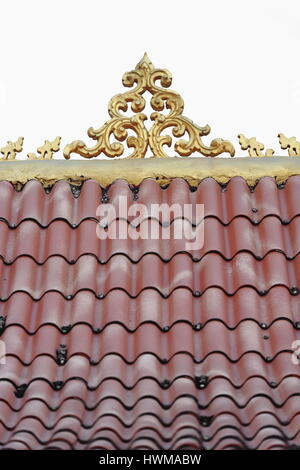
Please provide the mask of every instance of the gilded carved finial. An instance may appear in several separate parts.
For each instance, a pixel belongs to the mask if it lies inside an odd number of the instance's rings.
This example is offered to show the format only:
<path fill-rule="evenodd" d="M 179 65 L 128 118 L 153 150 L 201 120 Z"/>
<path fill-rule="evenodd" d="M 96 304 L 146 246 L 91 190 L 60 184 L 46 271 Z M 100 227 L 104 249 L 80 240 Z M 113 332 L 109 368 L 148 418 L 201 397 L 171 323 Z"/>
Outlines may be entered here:
<path fill-rule="evenodd" d="M 59 151 L 61 139 L 61 137 L 57 136 L 51 143 L 49 140 L 45 140 L 44 144 L 38 148 L 37 147 L 37 151 L 40 155 L 39 157 L 34 153 L 28 153 L 28 159 L 52 159 L 53 157 L 53 153 Z"/>
<path fill-rule="evenodd" d="M 125 149 L 122 142 L 126 142 L 128 148 L 134 148 L 129 158 L 144 158 L 149 147 L 154 157 L 164 158 L 168 156 L 163 149 L 165 145 L 171 148 L 173 137 L 178 138 L 188 135 L 186 139 L 182 139 L 175 141 L 174 150 L 181 156 L 188 156 L 195 152 L 208 156 L 213 157 L 227 151 L 232 157 L 235 152 L 233 145 L 229 142 L 221 139 L 214 139 L 209 146 L 205 146 L 201 138 L 209 134 L 210 126 L 199 127 L 190 120 L 182 115 L 184 104 L 182 97 L 176 91 L 168 90 L 172 82 L 172 75 L 166 69 L 155 69 L 146 53 L 133 71 L 124 74 L 122 81 L 124 87 L 132 88 L 131 90 L 114 96 L 109 102 L 108 111 L 111 119 L 98 129 L 89 128 L 87 134 L 97 142 L 92 148 L 88 148 L 83 141 L 75 141 L 67 145 L 64 150 L 64 157 L 69 160 L 71 153 L 76 153 L 86 158 L 96 157 L 102 153 L 111 158 L 123 155 Z M 148 131 L 144 123 L 148 118 L 143 112 L 146 105 L 146 101 L 143 95 L 147 90 L 151 95 L 150 104 L 153 111 L 150 115 L 150 120 L 154 122 Z M 162 134 L 167 128 L 172 128 L 172 136 Z M 129 117 L 122 114 L 130 109 L 133 115 Z M 136 135 L 129 135 L 128 131 L 132 131 Z M 111 142 L 112 135 L 116 141 Z"/>
<path fill-rule="evenodd" d="M 5 160 L 14 160 L 16 157 L 16 153 L 18 153 L 22 151 L 24 138 L 23 137 L 19 137 L 16 142 L 14 142 L 8 141 L 6 146 L 2 147 L 0 151 L 4 156 L 0 159 Z"/>
<path fill-rule="evenodd" d="M 145 52 L 142 58 L 138 63 L 136 67 L 137 68 L 144 68 L 152 70 L 154 70 L 154 66 L 150 60 L 148 56 L 147 52 Z"/>
<path fill-rule="evenodd" d="M 281 132 L 278 136 L 280 145 L 282 150 L 288 149 L 288 155 L 291 156 L 300 156 L 300 142 L 297 141 L 295 137 L 288 138 L 284 136 Z"/>
<path fill-rule="evenodd" d="M 238 134 L 239 143 L 240 145 L 242 150 L 247 150 L 248 148 L 248 152 L 249 156 L 254 157 L 269 157 L 273 155 L 275 150 L 271 149 L 266 149 L 265 154 L 261 153 L 264 149 L 264 144 L 257 141 L 255 137 L 248 139 L 242 134 Z"/>

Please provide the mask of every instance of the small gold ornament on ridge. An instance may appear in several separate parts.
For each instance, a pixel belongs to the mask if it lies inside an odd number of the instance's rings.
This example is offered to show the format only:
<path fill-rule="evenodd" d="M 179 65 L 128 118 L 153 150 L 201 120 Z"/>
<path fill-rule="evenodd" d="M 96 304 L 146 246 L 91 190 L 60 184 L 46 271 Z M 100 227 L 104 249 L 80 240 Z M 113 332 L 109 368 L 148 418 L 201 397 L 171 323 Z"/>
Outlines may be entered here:
<path fill-rule="evenodd" d="M 35 153 L 28 153 L 28 159 L 34 160 L 37 159 L 51 159 L 53 158 L 53 154 L 54 152 L 58 152 L 60 148 L 61 137 L 57 136 L 51 143 L 49 140 L 45 140 L 44 144 L 38 148 L 37 149 L 38 154 L 40 154 L 39 158 Z"/>
<path fill-rule="evenodd" d="M 239 134 L 238 136 L 239 142 L 240 145 L 242 150 L 247 150 L 248 148 L 248 152 L 249 156 L 254 157 L 270 157 L 274 154 L 274 150 L 272 149 L 266 149 L 265 154 L 261 153 L 264 149 L 264 144 L 257 141 L 258 140 L 254 137 L 250 138 L 251 139 L 246 138 L 243 134 Z"/>
<path fill-rule="evenodd" d="M 300 156 L 300 142 L 297 141 L 295 137 L 288 138 L 284 136 L 281 132 L 278 136 L 280 145 L 282 150 L 288 149 L 288 155 L 291 156 Z"/>
<path fill-rule="evenodd" d="M 8 141 L 6 146 L 2 147 L 0 151 L 3 155 L 4 156 L 0 158 L 2 160 L 15 160 L 16 158 L 16 153 L 18 153 L 22 151 L 23 147 L 24 137 L 19 137 L 16 142 Z"/>
<path fill-rule="evenodd" d="M 115 95 L 109 102 L 108 111 L 111 119 L 98 129 L 89 128 L 87 132 L 89 137 L 97 141 L 93 148 L 88 148 L 83 141 L 75 141 L 67 145 L 64 150 L 64 158 L 69 159 L 71 154 L 75 153 L 87 158 L 94 158 L 102 153 L 111 158 L 123 155 L 125 149 L 123 143 L 125 140 L 128 148 L 134 148 L 129 158 L 144 158 L 149 147 L 154 157 L 163 158 L 169 157 L 162 146 L 172 147 L 172 137 L 161 133 L 168 128 L 172 128 L 173 138 L 183 137 L 187 132 L 188 140 L 181 139 L 176 142 L 174 146 L 175 151 L 181 156 L 188 156 L 197 151 L 205 156 L 214 157 L 224 152 L 234 156 L 235 151 L 233 146 L 230 142 L 218 138 L 213 140 L 209 146 L 205 146 L 200 138 L 209 134 L 210 126 L 199 127 L 190 120 L 182 115 L 184 104 L 182 97 L 176 92 L 168 89 L 172 82 L 172 77 L 169 71 L 162 69 L 155 69 L 146 53 L 133 71 L 124 74 L 122 82 L 125 87 L 135 87 L 130 91 Z M 154 123 L 148 131 L 144 123 L 148 118 L 143 112 L 147 103 L 143 95 L 147 90 L 151 95 L 150 104 L 154 112 L 150 114 L 150 119 Z M 130 118 L 121 113 L 128 110 L 129 106 L 134 115 Z M 111 135 L 115 137 L 116 141 L 110 142 Z M 128 130 L 133 131 L 135 135 L 129 135 Z M 160 112 L 168 110 L 168 115 Z"/>

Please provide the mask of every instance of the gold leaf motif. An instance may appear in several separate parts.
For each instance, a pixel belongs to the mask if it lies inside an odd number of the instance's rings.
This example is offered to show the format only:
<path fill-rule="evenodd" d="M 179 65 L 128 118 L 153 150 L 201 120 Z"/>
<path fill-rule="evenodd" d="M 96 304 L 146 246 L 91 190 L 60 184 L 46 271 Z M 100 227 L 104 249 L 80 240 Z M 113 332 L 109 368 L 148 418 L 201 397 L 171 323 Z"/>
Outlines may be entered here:
<path fill-rule="evenodd" d="M 300 142 L 296 141 L 296 137 L 287 138 L 284 134 L 280 133 L 278 136 L 280 145 L 282 150 L 288 149 L 288 155 L 291 156 L 300 156 Z"/>
<path fill-rule="evenodd" d="M 64 150 L 64 157 L 69 160 L 71 153 L 76 153 L 86 158 L 96 157 L 102 153 L 111 158 L 123 155 L 125 149 L 122 142 L 126 142 L 128 148 L 133 148 L 133 153 L 127 158 L 144 158 L 149 147 L 155 157 L 162 158 L 169 157 L 163 150 L 164 145 L 171 146 L 173 138 L 169 135 L 160 135 L 165 129 L 172 128 L 173 137 L 182 137 L 187 134 L 188 140 L 181 139 L 175 143 L 174 149 L 181 156 L 189 156 L 194 152 L 198 152 L 204 155 L 213 157 L 227 151 L 232 157 L 235 152 L 233 145 L 229 142 L 221 139 L 214 139 L 209 146 L 205 146 L 200 138 L 210 133 L 210 126 L 200 127 L 196 126 L 191 120 L 183 116 L 184 103 L 182 98 L 177 92 L 165 89 L 172 84 L 172 77 L 169 71 L 161 69 L 156 70 L 146 54 L 133 70 L 124 74 L 122 81 L 124 86 L 132 88 L 132 90 L 115 96 L 109 101 L 108 110 L 111 119 L 97 130 L 88 128 L 88 136 L 96 141 L 95 147 L 88 148 L 83 141 L 75 141 L 67 145 Z M 147 91 L 152 95 L 150 105 L 154 111 L 149 117 L 154 122 L 149 132 L 145 126 L 145 122 L 148 118 L 143 112 L 147 103 L 143 95 Z M 123 114 L 129 109 L 135 114 L 131 118 Z M 112 144 L 110 140 L 112 136 L 117 140 Z M 134 136 L 128 134 L 128 130 L 134 131 Z M 162 115 L 161 111 L 169 111 Z"/>
<path fill-rule="evenodd" d="M 14 142 L 8 141 L 6 146 L 5 146 L 0 149 L 0 151 L 4 156 L 0 159 L 3 160 L 15 160 L 16 156 L 16 153 L 18 153 L 22 151 L 23 147 L 24 137 L 19 137 L 16 142 Z"/>
<path fill-rule="evenodd" d="M 238 136 L 239 142 L 240 145 L 242 150 L 247 150 L 248 148 L 248 153 L 250 157 L 270 157 L 274 154 L 274 150 L 272 149 L 266 149 L 265 154 L 261 153 L 264 149 L 264 144 L 257 141 L 255 137 L 249 138 L 251 139 L 246 138 L 243 134 L 239 134 Z"/>
<path fill-rule="evenodd" d="M 53 158 L 53 154 L 54 152 L 58 152 L 60 148 L 61 137 L 57 136 L 52 142 L 45 140 L 44 144 L 37 149 L 37 151 L 40 155 L 39 157 L 34 153 L 28 153 L 28 159 L 51 159 Z"/>

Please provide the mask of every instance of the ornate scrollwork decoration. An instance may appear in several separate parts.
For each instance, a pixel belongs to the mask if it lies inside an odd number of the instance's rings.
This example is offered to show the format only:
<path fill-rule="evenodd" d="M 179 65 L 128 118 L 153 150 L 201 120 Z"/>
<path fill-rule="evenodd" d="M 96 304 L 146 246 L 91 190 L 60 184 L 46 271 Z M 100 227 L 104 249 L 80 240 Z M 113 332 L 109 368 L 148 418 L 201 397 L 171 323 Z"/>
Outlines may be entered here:
<path fill-rule="evenodd" d="M 287 138 L 284 134 L 280 133 L 278 136 L 280 145 L 282 150 L 288 149 L 288 155 L 291 156 L 300 156 L 300 142 L 296 141 L 296 137 Z"/>
<path fill-rule="evenodd" d="M 115 157 L 123 155 L 124 149 L 122 142 L 126 141 L 127 147 L 134 149 L 129 158 L 144 158 L 149 146 L 154 157 L 164 158 L 169 156 L 163 150 L 163 145 L 172 146 L 172 136 L 161 134 L 166 128 L 172 128 L 173 137 L 182 137 L 187 134 L 189 140 L 178 140 L 175 144 L 174 149 L 181 156 L 189 156 L 194 152 L 198 152 L 206 156 L 216 156 L 227 151 L 232 157 L 235 152 L 233 145 L 229 142 L 221 139 L 214 139 L 208 147 L 203 144 L 201 137 L 209 134 L 210 126 L 200 127 L 196 126 L 191 120 L 183 116 L 184 103 L 182 97 L 175 91 L 167 90 L 172 82 L 172 75 L 165 69 L 155 69 L 146 53 L 134 70 L 124 74 L 122 82 L 125 87 L 133 88 L 132 90 L 113 97 L 108 106 L 108 111 L 111 119 L 98 129 L 88 128 L 88 136 L 96 141 L 95 146 L 89 149 L 83 141 L 75 141 L 67 145 L 64 150 L 64 157 L 68 159 L 72 153 L 77 153 L 86 158 L 93 158 L 103 153 L 109 157 Z M 150 105 L 154 111 L 149 117 L 154 122 L 149 132 L 145 126 L 145 121 L 147 117 L 143 112 L 147 103 L 143 95 L 147 90 L 152 95 Z M 128 111 L 129 106 L 134 115 L 130 118 L 121 113 Z M 112 144 L 110 140 L 112 136 L 117 140 Z M 133 131 L 134 135 L 128 135 L 128 130 Z M 161 111 L 169 111 L 162 115 Z"/>
<path fill-rule="evenodd" d="M 40 156 L 39 157 L 34 153 L 28 153 L 27 157 L 32 160 L 35 159 L 51 159 L 53 158 L 53 154 L 54 152 L 58 152 L 60 148 L 61 137 L 57 136 L 51 143 L 49 140 L 45 140 L 44 144 L 41 146 L 37 148 L 37 151 Z"/>
<path fill-rule="evenodd" d="M 0 151 L 3 155 L 2 160 L 15 160 L 16 158 L 16 153 L 18 153 L 22 151 L 23 147 L 24 137 L 19 137 L 16 142 L 8 141 L 6 146 L 2 147 Z"/>
<path fill-rule="evenodd" d="M 250 138 L 251 139 L 246 138 L 243 134 L 239 134 L 238 136 L 239 142 L 240 145 L 242 150 L 247 150 L 248 148 L 248 153 L 250 157 L 269 157 L 273 156 L 275 150 L 271 149 L 266 149 L 265 154 L 262 153 L 264 149 L 264 144 L 257 141 L 258 140 L 254 137 Z"/>

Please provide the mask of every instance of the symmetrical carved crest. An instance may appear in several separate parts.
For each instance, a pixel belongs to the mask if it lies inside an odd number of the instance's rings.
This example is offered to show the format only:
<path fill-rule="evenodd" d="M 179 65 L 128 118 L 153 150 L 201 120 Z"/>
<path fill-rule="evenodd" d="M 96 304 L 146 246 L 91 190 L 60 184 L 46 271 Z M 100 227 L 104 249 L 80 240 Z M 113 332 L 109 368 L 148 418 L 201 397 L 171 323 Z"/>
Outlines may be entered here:
<path fill-rule="evenodd" d="M 147 152 L 155 158 L 165 158 L 170 156 L 165 152 L 167 147 L 172 148 L 172 152 L 178 156 L 185 157 L 195 153 L 201 154 L 207 157 L 215 157 L 225 152 L 234 157 L 235 151 L 234 146 L 228 141 L 219 138 L 212 140 L 208 147 L 203 143 L 202 138 L 210 133 L 210 126 L 200 127 L 183 115 L 184 101 L 178 93 L 169 89 L 172 82 L 172 77 L 169 71 L 164 69 L 156 69 L 145 53 L 142 59 L 132 71 L 125 73 L 122 79 L 123 86 L 131 89 L 115 96 L 109 101 L 108 110 L 111 119 L 98 129 L 89 128 L 87 132 L 89 137 L 95 141 L 95 146 L 89 147 L 82 141 L 76 140 L 65 146 L 63 154 L 67 160 L 74 153 L 88 159 L 96 157 L 102 154 L 112 158 L 126 155 L 128 149 L 133 149 L 131 153 L 127 158 L 144 158 Z M 275 153 L 273 149 L 264 150 L 265 146 L 254 137 L 248 138 L 243 134 L 239 134 L 238 139 L 242 150 L 247 150 L 250 157 L 272 157 Z M 45 140 L 43 145 L 37 148 L 37 153 L 28 153 L 27 157 L 31 160 L 48 160 L 53 158 L 53 154 L 60 149 L 61 137 L 56 137 L 53 141 Z M 9 141 L 0 151 L 3 155 L 0 160 L 16 160 L 16 154 L 22 151 L 24 138 L 20 136 L 15 142 Z M 288 150 L 288 156 L 300 156 L 300 142 L 294 137 L 288 138 L 281 132 L 278 136 L 281 149 Z M 146 100 L 144 95 L 147 91 L 150 96 L 149 104 L 152 110 L 149 116 L 146 115 Z"/>
<path fill-rule="evenodd" d="M 174 150 L 181 156 L 189 156 L 195 151 L 207 156 L 213 157 L 227 151 L 232 157 L 235 152 L 232 144 L 219 138 L 212 141 L 210 146 L 205 146 L 200 138 L 209 134 L 210 126 L 199 127 L 190 120 L 182 115 L 184 104 L 182 97 L 176 92 L 168 89 L 172 81 L 172 77 L 169 71 L 162 69 L 156 69 L 145 54 L 134 70 L 125 74 L 122 81 L 124 86 L 133 89 L 127 92 L 114 96 L 109 103 L 108 110 L 111 119 L 98 129 L 88 128 L 88 136 L 96 141 L 95 145 L 89 149 L 83 141 L 75 141 L 67 145 L 64 150 L 64 157 L 68 159 L 72 153 L 77 153 L 86 158 L 93 158 L 103 153 L 109 157 L 115 157 L 123 155 L 125 149 L 122 142 L 126 141 L 127 147 L 134 149 L 129 158 L 144 158 L 149 146 L 154 157 L 168 157 L 163 147 L 172 145 L 172 136 L 163 134 L 167 128 L 172 128 L 173 137 L 178 138 L 182 137 L 186 134 L 189 140 L 179 139 L 174 146 Z M 151 95 L 150 104 L 153 110 L 150 116 L 153 124 L 149 130 L 145 127 L 145 122 L 148 118 L 144 113 L 146 101 L 143 95 L 147 90 Z M 134 115 L 130 117 L 124 115 L 129 106 Z M 129 135 L 128 130 L 132 130 L 135 135 Z M 115 138 L 115 142 L 111 142 L 111 137 Z M 162 111 L 168 111 L 164 115 Z"/>

